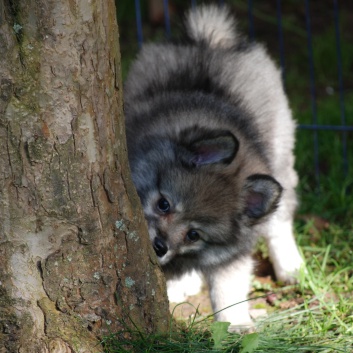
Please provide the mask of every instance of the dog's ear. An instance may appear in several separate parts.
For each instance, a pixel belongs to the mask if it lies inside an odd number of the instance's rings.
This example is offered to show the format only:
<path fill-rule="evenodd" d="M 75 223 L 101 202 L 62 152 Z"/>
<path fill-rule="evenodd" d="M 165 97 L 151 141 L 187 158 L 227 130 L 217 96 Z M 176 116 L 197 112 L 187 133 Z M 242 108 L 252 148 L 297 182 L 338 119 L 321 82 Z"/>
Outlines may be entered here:
<path fill-rule="evenodd" d="M 191 167 L 195 167 L 213 164 L 228 164 L 232 162 L 238 151 L 239 147 L 239 143 L 235 136 L 231 132 L 223 130 L 209 130 L 209 131 L 201 129 L 190 129 L 181 133 L 181 142 L 179 143 L 178 156 L 184 165 Z"/>
<path fill-rule="evenodd" d="M 277 207 L 280 200 L 281 195 L 282 191 L 282 187 L 275 179 L 268 175 L 260 174 L 254 174 L 247 178 L 242 192 L 244 203 L 244 215 L 250 219 L 255 221 L 273 212 Z"/>

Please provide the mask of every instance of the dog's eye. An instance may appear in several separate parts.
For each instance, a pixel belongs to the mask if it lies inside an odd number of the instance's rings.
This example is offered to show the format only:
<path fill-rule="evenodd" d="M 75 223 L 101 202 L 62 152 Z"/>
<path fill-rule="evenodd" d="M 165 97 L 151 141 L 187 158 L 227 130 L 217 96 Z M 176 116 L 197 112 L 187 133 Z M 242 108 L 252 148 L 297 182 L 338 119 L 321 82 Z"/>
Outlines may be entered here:
<path fill-rule="evenodd" d="M 169 203 L 165 198 L 160 198 L 162 199 L 159 199 L 157 204 L 158 210 L 164 213 L 165 213 L 169 212 L 170 208 L 170 204 Z"/>
<path fill-rule="evenodd" d="M 200 238 L 200 237 L 199 233 L 195 230 L 189 230 L 186 236 L 186 240 L 190 242 L 195 242 L 199 240 Z"/>

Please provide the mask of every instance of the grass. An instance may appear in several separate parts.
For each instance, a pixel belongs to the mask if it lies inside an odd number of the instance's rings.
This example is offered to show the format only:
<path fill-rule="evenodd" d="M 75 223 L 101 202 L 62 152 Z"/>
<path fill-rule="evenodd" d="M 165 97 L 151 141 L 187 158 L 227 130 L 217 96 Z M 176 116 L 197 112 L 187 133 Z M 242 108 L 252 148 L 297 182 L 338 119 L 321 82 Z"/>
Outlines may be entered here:
<path fill-rule="evenodd" d="M 300 238 L 301 248 L 306 259 L 305 271 L 301 272 L 299 286 L 269 288 L 265 285 L 263 291 L 257 287 L 256 295 L 267 295 L 274 292 L 277 297 L 273 311 L 267 318 L 257 321 L 257 331 L 256 335 L 227 334 L 224 327 L 221 339 L 212 331 L 211 316 L 204 317 L 196 315 L 190 318 L 188 322 L 174 324 L 169 335 L 165 336 L 151 335 L 146 336 L 136 331 L 126 329 L 134 339 L 118 340 L 114 335 L 106 339 L 106 352 L 112 353 L 119 352 L 213 352 L 255 353 L 318 352 L 353 352 L 353 299 L 351 295 L 353 288 L 352 250 L 347 247 L 347 243 L 341 241 L 343 235 L 350 235 L 341 227 L 330 225 L 323 231 L 324 235 L 318 239 L 313 239 L 317 234 L 313 223 L 309 222 L 297 225 Z M 250 343 L 243 344 L 247 337 L 251 338 Z M 333 236 L 328 245 L 329 234 Z"/>
<path fill-rule="evenodd" d="M 237 352 L 241 353 L 294 352 L 353 352 L 353 172 L 353 132 L 317 131 L 319 176 L 315 172 L 314 143 L 314 131 L 297 130 L 296 168 L 300 177 L 298 192 L 300 204 L 296 221 L 296 236 L 306 264 L 298 286 L 282 287 L 274 283 L 264 284 L 255 279 L 253 296 L 266 296 L 273 292 L 276 300 L 269 304 L 265 301 L 258 304 L 270 313 L 267 318 L 257 321 L 257 333 L 251 335 L 227 334 L 225 328 L 212 326 L 210 317 L 199 316 L 196 309 L 195 314 L 187 323 L 175 323 L 169 336 L 147 336 L 126 327 L 126 331 L 135 339 L 124 341 L 122 333 L 105 338 L 106 352 Z M 340 125 L 343 112 L 348 125 L 353 126 L 353 33 L 350 29 L 352 18 L 349 5 L 341 3 L 340 24 L 345 110 L 341 110 L 334 28 L 332 21 L 332 10 L 318 2 L 312 2 L 313 55 L 317 98 L 315 102 L 319 125 Z M 304 12 L 294 0 L 282 2 L 286 58 L 285 84 L 294 116 L 299 124 L 312 124 L 312 103 L 311 98 Z M 277 31 L 277 21 L 274 7 L 267 2 L 254 2 L 255 36 L 267 44 L 274 57 L 278 56 Z M 119 23 L 132 20 L 126 31 L 121 25 L 122 51 L 124 75 L 137 49 L 132 5 L 125 5 L 120 13 Z M 247 32 L 247 2 L 237 0 L 234 4 L 242 30 Z M 144 28 L 145 37 L 162 38 L 163 27 L 151 28 L 145 21 Z M 343 156 L 343 144 L 346 140 L 347 163 L 345 167 Z M 175 0 L 177 6 L 183 2 Z"/>

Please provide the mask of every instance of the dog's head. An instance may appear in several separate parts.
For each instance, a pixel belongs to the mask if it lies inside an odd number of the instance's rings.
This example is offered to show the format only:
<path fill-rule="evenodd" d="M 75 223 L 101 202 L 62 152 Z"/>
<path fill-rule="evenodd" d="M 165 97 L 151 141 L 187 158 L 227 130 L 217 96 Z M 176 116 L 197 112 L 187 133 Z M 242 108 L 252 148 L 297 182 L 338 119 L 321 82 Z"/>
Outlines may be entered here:
<path fill-rule="evenodd" d="M 220 130 L 209 130 L 197 127 L 193 127 L 180 132 L 177 138 L 163 138 L 159 136 L 148 136 L 139 144 L 135 146 L 134 157 L 131 161 L 133 179 L 142 202 L 152 244 L 161 264 L 165 265 L 179 257 L 197 260 L 201 266 L 213 265 L 229 259 L 236 251 L 239 255 L 249 253 L 254 240 L 249 238 L 249 229 L 263 219 L 275 209 L 279 201 L 282 189 L 279 183 L 269 175 L 257 172 L 256 161 L 245 161 L 237 155 L 241 147 L 238 139 L 230 131 Z"/>

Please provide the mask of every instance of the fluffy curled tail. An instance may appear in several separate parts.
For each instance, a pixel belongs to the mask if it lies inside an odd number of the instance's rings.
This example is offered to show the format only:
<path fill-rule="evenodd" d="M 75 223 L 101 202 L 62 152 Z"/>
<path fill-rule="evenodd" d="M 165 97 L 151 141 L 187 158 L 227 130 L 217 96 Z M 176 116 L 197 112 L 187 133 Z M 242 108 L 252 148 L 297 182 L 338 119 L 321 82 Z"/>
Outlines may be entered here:
<path fill-rule="evenodd" d="M 212 47 L 230 47 L 235 45 L 238 41 L 239 36 L 236 31 L 236 25 L 235 18 L 231 15 L 229 10 L 226 6 L 220 7 L 213 5 L 201 5 L 194 9 L 192 9 L 187 13 L 186 20 L 186 26 L 187 32 L 191 39 L 197 42 L 201 42 L 207 44 Z"/>

